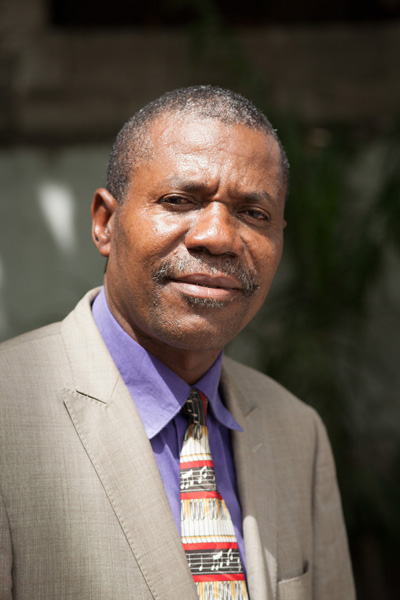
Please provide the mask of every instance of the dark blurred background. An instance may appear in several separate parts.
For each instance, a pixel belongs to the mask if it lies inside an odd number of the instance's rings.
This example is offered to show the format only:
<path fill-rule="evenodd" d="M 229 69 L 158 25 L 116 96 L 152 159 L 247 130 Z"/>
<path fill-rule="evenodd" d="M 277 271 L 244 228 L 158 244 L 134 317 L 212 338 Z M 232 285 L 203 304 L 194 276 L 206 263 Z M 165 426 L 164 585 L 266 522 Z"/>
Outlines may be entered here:
<path fill-rule="evenodd" d="M 359 600 L 398 600 L 400 596 L 400 363 L 400 0 L 191 0 L 4 0 L 0 8 L 0 340 L 63 317 L 88 288 L 101 283 L 104 265 L 91 243 L 89 206 L 95 188 L 105 183 L 105 165 L 112 140 L 125 120 L 142 105 L 169 89 L 202 82 L 229 87 L 250 97 L 269 116 L 281 136 L 291 162 L 292 184 L 288 205 L 285 255 L 270 297 L 259 316 L 228 349 L 233 356 L 268 373 L 319 410 L 327 426 L 335 454 L 353 560 Z"/>

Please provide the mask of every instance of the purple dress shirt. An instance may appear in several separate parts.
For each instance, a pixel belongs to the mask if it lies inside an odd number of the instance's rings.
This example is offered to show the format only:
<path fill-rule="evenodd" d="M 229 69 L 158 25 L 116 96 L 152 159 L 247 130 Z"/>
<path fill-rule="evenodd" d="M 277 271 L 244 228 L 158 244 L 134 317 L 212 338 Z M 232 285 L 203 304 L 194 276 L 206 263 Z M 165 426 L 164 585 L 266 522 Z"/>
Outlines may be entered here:
<path fill-rule="evenodd" d="M 108 308 L 104 288 L 102 289 L 92 304 L 93 317 L 113 360 L 130 392 L 151 444 L 178 531 L 181 532 L 180 517 L 180 452 L 187 423 L 186 417 L 181 414 L 181 410 L 189 395 L 191 387 L 154 356 L 149 353 L 123 330 Z M 222 352 L 212 367 L 194 386 L 203 392 L 209 400 L 209 409 L 207 413 L 210 446 L 214 465 L 217 487 L 225 501 L 231 516 L 244 569 L 245 559 L 241 509 L 238 498 L 230 435 L 230 429 L 241 431 L 240 427 L 223 404 L 218 389 L 221 370 Z"/>

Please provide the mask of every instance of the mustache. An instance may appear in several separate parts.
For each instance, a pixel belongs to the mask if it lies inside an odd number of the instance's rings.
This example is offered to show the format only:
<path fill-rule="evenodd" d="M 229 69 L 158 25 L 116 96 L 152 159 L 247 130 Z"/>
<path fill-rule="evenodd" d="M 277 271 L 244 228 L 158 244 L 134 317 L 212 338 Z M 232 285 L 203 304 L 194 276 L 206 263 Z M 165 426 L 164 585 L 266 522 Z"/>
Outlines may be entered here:
<path fill-rule="evenodd" d="M 178 278 L 181 274 L 188 275 L 198 273 L 200 265 L 202 274 L 234 276 L 240 284 L 245 297 L 249 297 L 255 294 L 259 287 L 255 271 L 247 266 L 242 264 L 237 258 L 228 256 L 221 257 L 211 256 L 204 253 L 183 258 L 176 257 L 162 260 L 157 269 L 153 272 L 152 276 L 155 283 L 162 284 L 168 280 Z"/>

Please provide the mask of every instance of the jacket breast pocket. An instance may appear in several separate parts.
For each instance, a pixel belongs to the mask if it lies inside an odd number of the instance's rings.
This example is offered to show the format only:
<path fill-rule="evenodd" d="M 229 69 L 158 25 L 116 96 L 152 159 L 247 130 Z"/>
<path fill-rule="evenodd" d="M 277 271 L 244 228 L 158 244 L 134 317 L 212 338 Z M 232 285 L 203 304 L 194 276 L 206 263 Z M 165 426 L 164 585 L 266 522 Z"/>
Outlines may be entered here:
<path fill-rule="evenodd" d="M 289 579 L 278 581 L 278 600 L 312 600 L 311 570 L 308 566 L 302 575 Z"/>

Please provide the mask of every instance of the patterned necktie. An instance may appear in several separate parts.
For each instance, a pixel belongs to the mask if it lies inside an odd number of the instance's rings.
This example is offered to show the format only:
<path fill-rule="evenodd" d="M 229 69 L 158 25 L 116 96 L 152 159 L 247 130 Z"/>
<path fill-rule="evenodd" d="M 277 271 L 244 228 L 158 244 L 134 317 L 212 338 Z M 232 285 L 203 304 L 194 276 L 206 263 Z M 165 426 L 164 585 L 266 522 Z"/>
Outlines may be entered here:
<path fill-rule="evenodd" d="M 231 517 L 224 501 L 217 490 L 213 463 L 210 450 L 206 420 L 207 398 L 194 387 L 184 407 L 184 412 L 188 417 L 189 425 L 185 433 L 180 459 L 181 515 L 182 542 L 198 593 L 200 600 L 248 600 L 245 579 Z"/>

